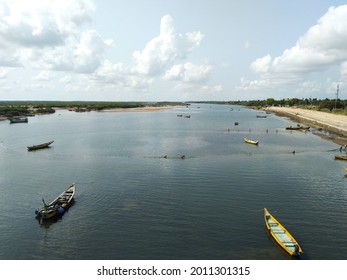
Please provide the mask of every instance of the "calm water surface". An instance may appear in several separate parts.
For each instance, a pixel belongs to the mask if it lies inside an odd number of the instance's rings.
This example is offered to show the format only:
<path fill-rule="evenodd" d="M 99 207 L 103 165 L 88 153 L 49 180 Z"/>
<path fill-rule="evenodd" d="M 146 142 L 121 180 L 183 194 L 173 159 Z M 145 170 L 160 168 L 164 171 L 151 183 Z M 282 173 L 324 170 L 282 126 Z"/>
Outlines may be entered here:
<path fill-rule="evenodd" d="M 79 113 L 58 110 L 56 114 L 31 117 L 28 124 L 10 124 L 6 121 L 0 122 L 0 259 L 223 259 L 290 259 L 265 232 L 262 209 L 266 207 L 296 238 L 304 250 L 303 259 L 347 259 L 347 181 L 343 169 L 346 163 L 334 160 L 334 155 L 340 153 L 337 146 L 310 133 L 291 132 L 284 129 L 291 121 L 271 115 L 264 119 L 256 118 L 257 111 L 235 106 L 193 104 L 190 108 L 179 108 L 158 112 L 134 113 Z M 50 202 L 72 182 L 76 183 L 77 191 L 74 205 L 61 218 L 41 224 L 35 218 L 34 210 L 42 205 L 41 196 Z M 50 141 L 55 141 L 50 149 L 27 152 L 26 146 Z M 243 143 L 243 137 L 261 141 L 258 147 Z M 190 115 L 191 118 L 177 117 L 177 114 Z M 233 126 L 236 120 L 240 126 Z"/>

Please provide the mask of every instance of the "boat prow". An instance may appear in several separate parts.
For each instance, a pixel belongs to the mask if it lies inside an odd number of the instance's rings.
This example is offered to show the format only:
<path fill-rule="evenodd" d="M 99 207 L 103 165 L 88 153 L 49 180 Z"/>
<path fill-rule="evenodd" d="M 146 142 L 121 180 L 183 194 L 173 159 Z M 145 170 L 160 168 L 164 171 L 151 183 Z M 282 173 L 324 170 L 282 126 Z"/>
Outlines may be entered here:
<path fill-rule="evenodd" d="M 267 229 L 276 242 L 289 254 L 292 256 L 299 256 L 303 253 L 302 249 L 298 243 L 294 238 L 286 229 L 283 225 L 272 216 L 266 208 L 264 208 L 264 218 L 266 226 Z"/>

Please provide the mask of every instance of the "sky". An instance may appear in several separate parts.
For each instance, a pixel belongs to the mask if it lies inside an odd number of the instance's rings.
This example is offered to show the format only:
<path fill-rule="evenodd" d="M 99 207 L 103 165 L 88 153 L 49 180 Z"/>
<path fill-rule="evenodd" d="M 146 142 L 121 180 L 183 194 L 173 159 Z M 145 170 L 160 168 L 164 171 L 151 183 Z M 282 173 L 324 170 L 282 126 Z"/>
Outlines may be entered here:
<path fill-rule="evenodd" d="M 347 100 L 347 3 L 343 1 L 323 0 L 294 0 L 290 1 L 268 0 L 82 0 L 0 0 L 0 100 L 159 101 L 217 101 L 298 98 L 335 98 L 339 83 L 339 98 Z"/>

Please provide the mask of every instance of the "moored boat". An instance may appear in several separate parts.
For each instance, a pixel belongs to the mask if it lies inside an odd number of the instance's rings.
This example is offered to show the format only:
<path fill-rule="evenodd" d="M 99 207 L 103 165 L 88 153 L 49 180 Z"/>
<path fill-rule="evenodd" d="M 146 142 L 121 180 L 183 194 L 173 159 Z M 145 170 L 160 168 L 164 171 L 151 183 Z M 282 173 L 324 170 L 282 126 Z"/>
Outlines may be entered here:
<path fill-rule="evenodd" d="M 29 146 L 27 147 L 28 151 L 36 150 L 41 149 L 49 148 L 49 146 L 54 142 L 52 139 L 52 141 L 45 143 L 42 144 Z"/>
<path fill-rule="evenodd" d="M 15 118 L 11 118 L 10 121 L 11 124 L 18 123 L 28 123 L 28 119 L 27 117 L 23 117 L 21 118 L 17 117 Z"/>
<path fill-rule="evenodd" d="M 308 130 L 311 128 L 309 127 L 305 127 L 298 124 L 296 125 L 298 126 L 292 126 L 290 125 L 286 127 L 286 130 Z"/>
<path fill-rule="evenodd" d="M 256 141 L 245 138 L 244 139 L 245 143 L 256 145 L 260 144 L 259 143 L 258 139 L 257 141 Z"/>
<path fill-rule="evenodd" d="M 264 218 L 266 226 L 266 227 L 271 235 L 274 239 L 286 252 L 292 256 L 298 256 L 302 254 L 303 253 L 302 249 L 298 243 L 294 238 L 278 220 L 272 216 L 266 208 L 264 208 Z"/>
<path fill-rule="evenodd" d="M 347 160 L 347 156 L 337 155 L 335 155 L 335 159 L 343 160 Z"/>
<path fill-rule="evenodd" d="M 51 202 L 48 204 L 45 203 L 44 199 L 42 199 L 44 206 L 40 209 L 36 210 L 35 213 L 39 218 L 46 219 L 52 218 L 52 217 L 60 215 L 64 213 L 66 209 L 68 209 L 72 202 L 73 201 L 76 190 L 75 184 L 71 184 L 67 189 Z"/>

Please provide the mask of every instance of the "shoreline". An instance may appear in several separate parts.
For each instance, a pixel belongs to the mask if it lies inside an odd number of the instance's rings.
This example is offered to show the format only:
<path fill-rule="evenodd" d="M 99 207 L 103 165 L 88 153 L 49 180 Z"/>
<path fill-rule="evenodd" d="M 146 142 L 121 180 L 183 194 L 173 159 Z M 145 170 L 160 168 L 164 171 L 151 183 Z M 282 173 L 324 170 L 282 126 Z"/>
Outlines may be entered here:
<path fill-rule="evenodd" d="M 292 107 L 269 107 L 265 110 L 275 114 L 281 117 L 286 117 L 296 122 L 302 123 L 311 127 L 317 130 L 314 134 L 331 141 L 339 145 L 347 145 L 347 116 L 342 115 L 338 115 L 330 113 L 311 110 Z M 330 133 L 330 135 L 326 135 L 320 131 L 325 131 Z"/>
<path fill-rule="evenodd" d="M 114 112 L 118 113 L 123 112 L 156 112 L 168 110 L 174 108 L 172 107 L 139 107 L 135 108 L 121 108 L 109 109 L 101 110 L 101 112 Z"/>

